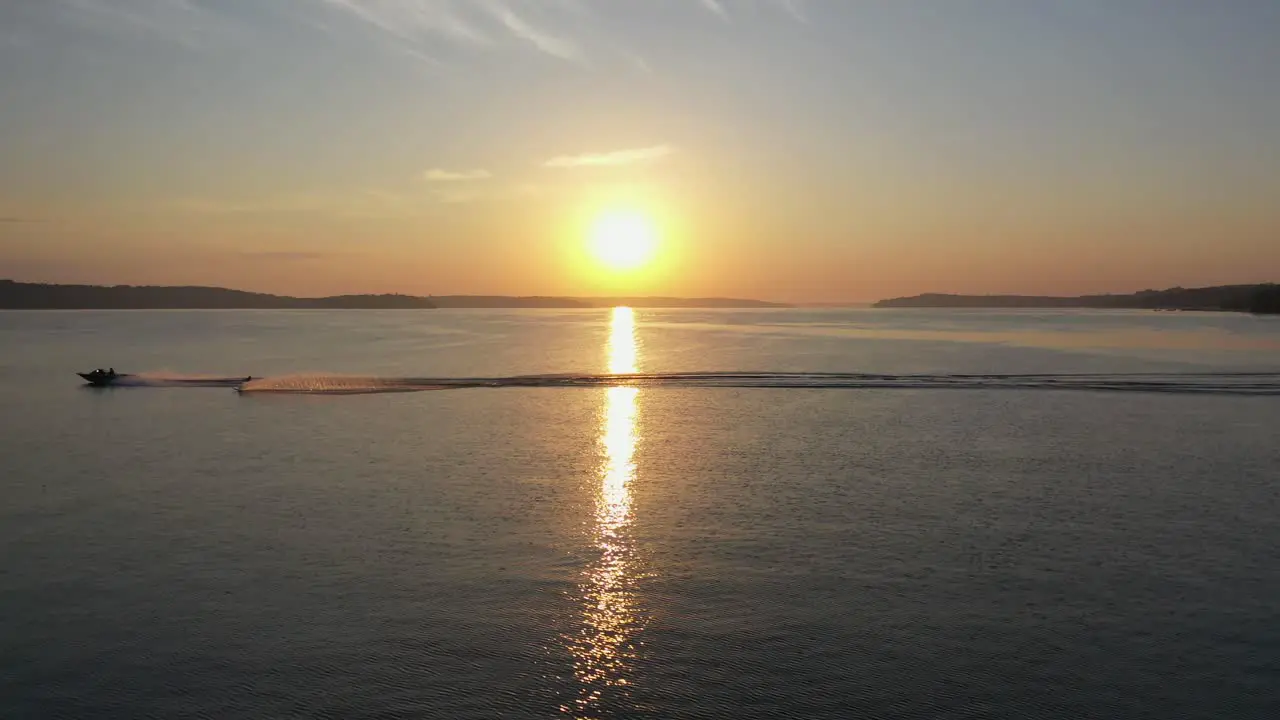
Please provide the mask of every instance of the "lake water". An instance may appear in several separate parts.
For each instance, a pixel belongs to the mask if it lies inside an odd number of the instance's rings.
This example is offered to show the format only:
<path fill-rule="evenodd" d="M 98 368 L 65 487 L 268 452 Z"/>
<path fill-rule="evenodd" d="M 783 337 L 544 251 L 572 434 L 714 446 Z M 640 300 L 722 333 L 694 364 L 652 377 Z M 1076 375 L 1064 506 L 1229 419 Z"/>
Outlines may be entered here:
<path fill-rule="evenodd" d="M 856 310 L 650 311 L 0 312 L 0 718 L 1280 718 L 1280 395 L 1280 368 L 1280 319 L 1201 313 Z M 518 386 L 347 395 L 296 391 L 418 389 L 442 378 L 500 378 L 547 376 Z M 73 373 L 102 365 L 145 374 L 140 387 L 87 389 Z M 267 377 L 245 389 L 160 386 L 194 375 Z M 652 379 L 605 387 L 601 375 L 656 374 Z"/>

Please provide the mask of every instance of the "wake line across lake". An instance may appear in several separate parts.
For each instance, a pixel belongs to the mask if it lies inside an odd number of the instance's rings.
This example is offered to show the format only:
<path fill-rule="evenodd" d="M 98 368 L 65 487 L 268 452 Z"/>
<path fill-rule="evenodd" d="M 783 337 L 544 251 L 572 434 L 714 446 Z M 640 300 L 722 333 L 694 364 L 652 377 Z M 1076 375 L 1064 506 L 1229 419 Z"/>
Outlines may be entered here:
<path fill-rule="evenodd" d="M 297 375 L 255 379 L 237 388 L 242 393 L 316 394 L 367 394 L 477 388 L 578 388 L 627 386 L 649 388 L 761 388 L 784 389 L 900 389 L 923 390 L 946 389 L 990 390 L 998 389 L 1207 394 L 1256 396 L 1280 396 L 1280 372 L 1097 374 L 909 374 L 749 372 L 691 372 L 681 373 L 599 374 L 549 374 L 501 377 L 457 378 L 368 377 L 333 375 Z"/>

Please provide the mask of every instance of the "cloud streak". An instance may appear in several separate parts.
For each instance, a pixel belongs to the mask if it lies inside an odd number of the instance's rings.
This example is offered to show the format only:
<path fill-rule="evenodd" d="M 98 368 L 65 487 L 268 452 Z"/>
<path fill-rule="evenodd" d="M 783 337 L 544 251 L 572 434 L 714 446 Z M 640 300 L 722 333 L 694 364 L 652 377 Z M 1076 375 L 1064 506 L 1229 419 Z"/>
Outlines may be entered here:
<path fill-rule="evenodd" d="M 671 155 L 675 150 L 669 145 L 663 144 L 649 147 L 629 149 L 600 153 L 590 153 L 575 155 L 563 155 L 551 158 L 544 163 L 545 168 L 574 168 L 620 166 L 642 164 L 654 162 Z"/>
<path fill-rule="evenodd" d="M 723 4 L 718 0 L 699 0 L 699 3 L 708 11 L 723 19 L 728 20 L 729 16 L 727 11 Z"/>
<path fill-rule="evenodd" d="M 516 3 L 508 0 L 366 0 L 310 0 L 352 17 L 379 31 L 402 51 L 434 60 L 434 55 L 423 50 L 425 46 L 444 40 L 472 48 L 490 48 L 500 46 L 502 39 L 515 40 L 551 57 L 576 63 L 586 63 L 586 56 L 579 44 L 556 30 L 531 21 L 526 8 L 539 8 L 544 11 L 577 14 L 585 12 L 585 8 L 573 4 L 557 3 L 548 4 Z"/>
<path fill-rule="evenodd" d="M 803 0 L 776 0 L 783 10 L 798 22 L 804 23 L 808 23 L 808 17 L 803 7 Z"/>
<path fill-rule="evenodd" d="M 804 7 L 804 0 L 768 0 L 770 4 L 778 8 L 799 22 L 807 23 L 808 19 Z M 731 20 L 731 15 L 725 0 L 696 0 L 703 9 L 725 21 Z"/>
<path fill-rule="evenodd" d="M 586 59 L 580 47 L 574 42 L 554 35 L 535 27 L 526 20 L 514 12 L 510 6 L 497 1 L 486 3 L 491 12 L 505 27 L 514 36 L 532 45 L 542 52 L 553 57 L 573 62 L 584 63 Z"/>
<path fill-rule="evenodd" d="M 315 0 L 323 4 L 347 13 L 379 30 L 404 41 L 415 42 L 430 36 L 443 36 L 457 41 L 483 45 L 491 42 L 491 38 L 459 12 L 451 0 Z"/>
<path fill-rule="evenodd" d="M 437 168 L 427 170 L 423 174 L 423 179 L 429 182 L 458 182 L 488 179 L 492 177 L 489 171 L 482 169 L 477 169 L 462 171 L 453 171 Z"/>

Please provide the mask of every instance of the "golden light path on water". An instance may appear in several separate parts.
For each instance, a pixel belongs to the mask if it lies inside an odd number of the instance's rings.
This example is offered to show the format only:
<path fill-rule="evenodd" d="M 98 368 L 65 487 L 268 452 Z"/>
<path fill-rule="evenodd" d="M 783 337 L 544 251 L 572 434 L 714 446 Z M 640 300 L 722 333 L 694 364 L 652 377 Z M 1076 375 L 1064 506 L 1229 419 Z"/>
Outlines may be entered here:
<path fill-rule="evenodd" d="M 605 693 L 628 684 L 625 675 L 633 653 L 631 642 L 640 622 L 633 598 L 636 573 L 633 543 L 629 531 L 632 521 L 632 485 L 636 476 L 634 458 L 637 436 L 636 424 L 638 387 L 610 387 L 606 391 L 600 439 L 603 453 L 593 527 L 593 541 L 600 558 L 589 568 L 581 590 L 583 613 L 582 631 L 572 644 L 575 663 L 575 674 L 580 686 L 576 706 L 563 709 L 580 717 L 595 717 Z M 611 373 L 633 373 L 639 371 L 634 312 L 630 308 L 617 307 L 612 312 L 608 345 L 608 366 Z"/>

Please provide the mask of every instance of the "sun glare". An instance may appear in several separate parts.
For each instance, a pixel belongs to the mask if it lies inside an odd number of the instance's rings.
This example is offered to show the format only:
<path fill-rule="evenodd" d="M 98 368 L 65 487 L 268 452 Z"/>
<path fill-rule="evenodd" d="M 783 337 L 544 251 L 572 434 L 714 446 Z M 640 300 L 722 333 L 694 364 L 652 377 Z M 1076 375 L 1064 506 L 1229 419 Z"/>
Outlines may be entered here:
<path fill-rule="evenodd" d="M 602 214 L 592 224 L 588 238 L 591 251 L 598 262 L 611 269 L 618 270 L 630 270 L 638 268 L 648 263 L 656 250 L 657 234 L 650 220 L 641 213 L 615 211 Z"/>

